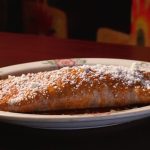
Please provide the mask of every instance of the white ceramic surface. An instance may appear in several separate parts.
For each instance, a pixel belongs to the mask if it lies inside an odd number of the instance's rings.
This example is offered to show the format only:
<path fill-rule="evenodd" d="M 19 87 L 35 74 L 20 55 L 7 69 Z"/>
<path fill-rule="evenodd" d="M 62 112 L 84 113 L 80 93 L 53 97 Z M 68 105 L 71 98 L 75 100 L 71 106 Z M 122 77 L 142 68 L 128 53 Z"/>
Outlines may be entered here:
<path fill-rule="evenodd" d="M 88 114 L 66 115 L 49 115 L 29 114 L 25 114 L 8 112 L 0 111 L 0 121 L 27 126 L 30 127 L 46 129 L 56 129 L 60 130 L 64 129 L 68 130 L 77 129 L 83 129 L 92 128 L 103 127 L 121 124 L 144 118 L 150 116 L 150 106 L 143 106 L 145 107 L 136 108 L 125 110 L 113 112 L 100 113 L 92 114 Z M 132 63 L 136 62 L 138 63 L 142 63 L 143 65 L 150 66 L 150 62 L 141 62 L 132 60 L 112 59 L 90 58 L 92 59 L 83 58 L 81 59 L 77 58 L 79 59 L 74 59 L 52 60 L 48 60 L 23 64 L 16 65 L 0 68 L 0 78 L 5 78 L 9 74 L 13 75 L 20 74 L 28 72 L 36 72 L 46 70 L 51 70 L 55 68 L 60 68 L 64 66 L 80 65 L 85 64 L 91 64 L 89 65 L 96 64 L 121 65 L 125 66 L 130 67 Z"/>

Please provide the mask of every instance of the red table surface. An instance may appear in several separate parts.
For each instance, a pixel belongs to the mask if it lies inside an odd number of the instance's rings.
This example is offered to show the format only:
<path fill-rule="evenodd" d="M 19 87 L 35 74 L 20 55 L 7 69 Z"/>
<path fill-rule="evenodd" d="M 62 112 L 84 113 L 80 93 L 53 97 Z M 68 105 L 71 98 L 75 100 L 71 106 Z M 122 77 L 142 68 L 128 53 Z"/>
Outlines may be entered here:
<path fill-rule="evenodd" d="M 66 131 L 58 131 L 34 129 L 26 127 L 18 126 L 0 122 L 0 150 L 13 149 L 39 149 L 44 150 L 67 149 L 113 149 L 117 150 L 138 149 L 149 149 L 150 122 L 150 118 L 142 119 L 142 120 L 117 126 L 105 128 L 92 129 L 88 130 Z M 4 33 L 0 33 L 0 67 L 14 64 L 40 60 L 51 59 L 80 57 L 112 58 L 133 59 L 135 60 L 150 61 L 150 48 L 131 46 L 116 45 L 110 44 L 105 44 L 87 41 L 55 39 L 55 38 L 41 36 L 27 35 Z"/>
<path fill-rule="evenodd" d="M 43 36 L 26 35 L 16 34 L 4 33 L 0 33 L 0 67 L 8 65 L 33 61 L 44 60 L 48 59 L 69 58 L 75 58 L 73 57 L 82 58 L 90 57 L 103 58 L 113 58 L 132 59 L 137 60 L 150 61 L 150 48 L 131 46 L 109 44 L 105 44 L 87 41 L 73 40 L 56 39 L 54 38 Z"/>

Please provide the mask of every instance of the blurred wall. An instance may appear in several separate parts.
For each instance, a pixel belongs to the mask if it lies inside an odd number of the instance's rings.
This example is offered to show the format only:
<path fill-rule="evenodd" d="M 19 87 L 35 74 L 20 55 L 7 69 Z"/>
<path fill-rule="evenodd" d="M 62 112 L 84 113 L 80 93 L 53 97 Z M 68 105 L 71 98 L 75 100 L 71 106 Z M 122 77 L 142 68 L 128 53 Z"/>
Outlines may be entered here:
<path fill-rule="evenodd" d="M 22 32 L 22 7 L 21 3 L 22 5 L 22 0 L 6 0 L 8 4 L 8 10 L 7 8 L 8 13 L 7 13 L 8 15 L 7 28 L 6 30 L 9 32 Z"/>
<path fill-rule="evenodd" d="M 69 38 L 95 40 L 96 36 L 96 32 L 99 27 L 107 27 L 120 31 L 127 33 L 131 32 L 130 31 L 130 27 L 131 5 L 131 0 L 122 0 L 124 1 L 118 0 L 66 0 L 48 0 L 49 5 L 52 6 L 56 7 L 66 12 L 68 19 L 68 24 Z M 6 0 L 8 4 L 7 11 L 7 22 L 6 27 L 5 29 L 1 29 L 1 31 L 16 32 L 23 32 L 22 27 L 22 7 L 21 0 Z"/>

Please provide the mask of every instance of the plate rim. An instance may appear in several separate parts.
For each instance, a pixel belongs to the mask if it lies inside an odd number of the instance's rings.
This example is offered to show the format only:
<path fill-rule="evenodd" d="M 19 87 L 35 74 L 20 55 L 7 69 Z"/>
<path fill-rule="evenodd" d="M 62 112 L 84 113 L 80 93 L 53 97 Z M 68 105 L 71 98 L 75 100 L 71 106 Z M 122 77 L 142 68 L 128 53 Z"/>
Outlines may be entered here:
<path fill-rule="evenodd" d="M 106 60 L 117 61 L 115 60 L 120 61 L 126 61 L 135 62 L 150 63 L 150 62 L 146 61 L 138 60 L 127 59 L 115 58 L 93 58 L 95 57 L 91 58 L 86 58 L 80 57 L 82 58 L 70 58 L 56 59 L 48 59 L 36 61 L 30 61 L 25 63 L 21 63 L 12 65 L 4 66 L 5 67 L 0 67 L 0 69 L 7 69 L 11 67 L 12 69 L 12 67 L 15 68 L 13 67 L 23 66 L 24 65 L 25 66 L 37 63 L 40 63 L 45 62 L 51 60 L 49 61 L 53 60 L 51 61 L 56 60 L 71 60 L 69 59 L 74 60 L 78 60 L 76 59 L 85 60 Z"/>

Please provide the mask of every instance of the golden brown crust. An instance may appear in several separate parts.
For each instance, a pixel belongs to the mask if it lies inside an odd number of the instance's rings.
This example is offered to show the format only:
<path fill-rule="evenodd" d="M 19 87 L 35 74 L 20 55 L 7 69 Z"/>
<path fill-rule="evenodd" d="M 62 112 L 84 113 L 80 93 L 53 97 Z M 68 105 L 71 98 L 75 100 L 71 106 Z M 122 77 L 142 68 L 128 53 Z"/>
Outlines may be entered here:
<path fill-rule="evenodd" d="M 54 111 L 61 110 L 80 109 L 93 108 L 110 107 L 117 106 L 115 107 L 125 106 L 133 104 L 144 104 L 142 103 L 150 104 L 150 72 L 145 72 L 137 70 L 132 70 L 129 68 L 118 66 L 111 66 L 99 65 L 91 66 L 85 65 L 87 66 L 82 66 L 66 67 L 59 70 L 51 71 L 47 72 L 31 73 L 17 77 L 13 76 L 9 76 L 8 79 L 0 81 L 0 110 L 8 111 L 21 112 L 31 112 Z"/>

